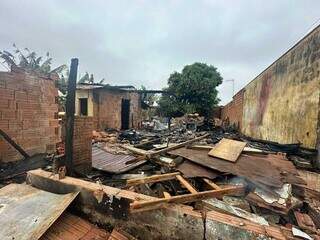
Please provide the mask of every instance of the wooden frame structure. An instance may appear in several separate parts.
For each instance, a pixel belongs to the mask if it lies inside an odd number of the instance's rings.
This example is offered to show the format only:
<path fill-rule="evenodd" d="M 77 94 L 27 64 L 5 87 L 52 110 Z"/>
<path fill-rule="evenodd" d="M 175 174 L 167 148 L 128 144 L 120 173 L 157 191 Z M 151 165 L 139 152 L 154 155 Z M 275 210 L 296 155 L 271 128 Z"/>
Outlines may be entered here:
<path fill-rule="evenodd" d="M 207 190 L 209 191 L 198 192 L 186 179 L 181 176 L 179 172 L 173 172 L 175 173 L 170 173 L 158 175 L 155 175 L 147 177 L 127 180 L 127 186 L 129 187 L 142 184 L 154 183 L 159 182 L 171 180 L 178 180 L 183 187 L 187 189 L 191 193 L 176 196 L 172 196 L 168 193 L 164 191 L 164 198 L 160 198 L 148 200 L 136 200 L 130 204 L 130 210 L 133 212 L 150 210 L 154 209 L 161 208 L 167 203 L 176 203 L 174 204 L 183 203 L 194 202 L 214 197 L 220 197 L 224 195 L 244 194 L 244 188 L 245 187 L 241 186 L 222 188 L 217 185 L 211 181 L 207 179 L 203 179 L 208 186 L 214 190 Z"/>

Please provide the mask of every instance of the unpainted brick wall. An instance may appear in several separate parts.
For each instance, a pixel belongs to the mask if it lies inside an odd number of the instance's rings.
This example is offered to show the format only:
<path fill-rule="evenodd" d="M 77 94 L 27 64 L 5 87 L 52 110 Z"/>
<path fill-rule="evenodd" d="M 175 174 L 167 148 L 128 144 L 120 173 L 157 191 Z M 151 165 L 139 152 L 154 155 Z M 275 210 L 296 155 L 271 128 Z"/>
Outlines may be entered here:
<path fill-rule="evenodd" d="M 55 151 L 56 144 L 59 139 L 59 134 L 57 114 L 58 108 L 56 101 L 58 95 L 58 91 L 55 86 L 55 78 L 50 78 L 40 77 L 35 74 L 28 73 L 21 69 L 17 68 L 13 68 L 10 72 L 0 72 L 0 128 L 5 132 L 30 155 L 47 152 L 51 153 Z M 0 137 L 0 162 L 7 162 L 19 160 L 23 158 L 13 147 Z"/>
<path fill-rule="evenodd" d="M 238 127 L 240 131 L 242 125 L 243 107 L 243 101 L 244 93 L 244 89 L 241 89 L 233 98 L 233 100 L 223 107 L 221 113 L 221 119 L 224 120 L 229 119 L 229 123 Z"/>
<path fill-rule="evenodd" d="M 87 168 L 91 168 L 92 164 L 92 139 L 93 123 L 93 119 L 92 117 L 82 116 L 75 116 L 74 126 L 73 149 L 73 163 L 75 167 L 80 166 Z"/>
<path fill-rule="evenodd" d="M 140 95 L 137 93 L 131 92 L 120 92 L 109 90 L 102 89 L 100 90 L 95 90 L 94 95 L 95 100 L 93 109 L 95 121 L 95 126 L 94 124 L 95 129 L 101 129 L 110 128 L 121 129 L 121 107 L 122 99 L 130 99 L 130 120 L 129 127 L 138 128 L 140 124 L 141 120 L 141 110 Z"/>

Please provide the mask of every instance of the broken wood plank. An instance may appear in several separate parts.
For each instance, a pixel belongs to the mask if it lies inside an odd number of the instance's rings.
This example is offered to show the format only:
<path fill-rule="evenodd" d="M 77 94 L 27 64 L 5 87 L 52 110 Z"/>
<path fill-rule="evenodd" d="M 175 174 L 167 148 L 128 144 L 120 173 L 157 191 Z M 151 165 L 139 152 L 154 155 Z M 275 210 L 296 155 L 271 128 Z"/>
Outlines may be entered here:
<path fill-rule="evenodd" d="M 120 189 L 87 181 L 80 179 L 66 176 L 65 178 L 59 179 L 58 175 L 41 169 L 35 169 L 37 170 L 32 170 L 28 172 L 27 179 L 31 184 L 38 188 L 48 191 L 59 193 L 61 193 L 59 189 L 63 189 L 63 192 L 71 192 L 75 189 L 78 191 L 93 192 L 101 190 L 107 194 L 117 196 L 120 198 L 124 198 L 132 201 L 139 200 L 148 200 L 157 199 L 157 198 L 145 195 L 130 191 Z"/>
<path fill-rule="evenodd" d="M 156 151 L 149 151 L 147 154 L 148 158 L 150 158 L 157 155 L 168 152 L 169 151 L 183 147 L 190 144 L 201 140 L 206 138 L 211 135 L 209 134 L 205 134 L 205 135 L 189 140 L 182 143 L 177 144 L 173 146 L 170 146 L 166 148 Z"/>
<path fill-rule="evenodd" d="M 176 177 L 185 188 L 188 189 L 189 192 L 193 193 L 197 193 L 198 191 L 185 179 L 180 175 L 177 175 Z"/>
<path fill-rule="evenodd" d="M 159 143 L 161 142 L 161 138 L 157 138 L 143 142 L 139 143 L 140 144 L 135 144 L 134 147 L 137 148 L 145 146 L 150 144 Z"/>
<path fill-rule="evenodd" d="M 210 151 L 214 146 L 215 145 L 190 145 L 192 146 L 187 146 L 187 148 L 199 150 L 206 150 Z"/>
<path fill-rule="evenodd" d="M 175 239 L 189 239 L 191 235 L 193 240 L 203 240 L 204 228 L 203 217 L 200 212 L 193 210 L 191 207 L 179 204 L 165 204 L 162 209 L 151 211 L 146 211 L 129 215 L 127 222 L 116 218 L 112 215 L 101 212 L 96 205 L 88 205 L 89 202 L 96 197 L 93 196 L 94 190 L 104 189 L 106 187 L 111 191 L 107 192 L 115 199 L 119 197 L 123 197 L 124 192 L 119 189 L 112 188 L 99 184 L 69 177 L 59 180 L 50 173 L 43 170 L 34 170 L 32 174 L 28 174 L 29 181 L 38 187 L 45 187 L 47 191 L 61 193 L 70 191 L 72 189 L 80 189 L 79 200 L 75 206 L 89 217 L 96 223 L 101 224 L 105 224 L 116 225 L 126 230 L 137 233 L 137 237 L 144 239 L 172 239 L 172 232 L 175 232 Z M 275 226 L 263 226 L 244 219 L 215 211 L 210 211 L 206 213 L 205 230 L 205 236 L 209 239 L 233 239 L 237 236 L 241 236 L 247 239 L 254 239 L 263 237 L 267 237 L 277 239 L 292 239 L 292 234 L 290 229 L 282 228 Z M 125 194 L 125 196 L 138 200 L 145 199 L 156 199 L 156 198 L 132 192 L 131 195 Z M 215 231 L 215 229 L 223 229 L 220 231 Z M 145 228 L 146 224 L 151 228 Z"/>
<path fill-rule="evenodd" d="M 222 188 L 216 184 L 212 181 L 208 179 L 204 178 L 203 177 L 203 181 L 208 184 L 208 185 L 214 189 L 218 190 Z"/>
<path fill-rule="evenodd" d="M 165 203 L 181 203 L 194 202 L 209 198 L 216 197 L 220 197 L 224 195 L 234 195 L 243 194 L 244 192 L 244 187 L 242 186 L 238 186 L 236 187 L 232 187 L 218 190 L 214 190 L 187 194 L 177 196 L 173 196 L 170 198 L 164 198 L 155 200 L 145 201 L 136 201 L 130 204 L 130 208 L 133 209 L 138 209 L 151 206 L 156 206 L 163 207 L 164 202 Z"/>
<path fill-rule="evenodd" d="M 164 198 L 170 198 L 172 196 L 167 192 L 163 192 Z"/>
<path fill-rule="evenodd" d="M 246 144 L 245 142 L 238 141 L 224 138 L 218 142 L 207 155 L 215 157 L 222 159 L 233 162 L 236 162 L 244 148 Z"/>
<path fill-rule="evenodd" d="M 248 147 L 244 147 L 243 151 L 241 152 L 248 153 L 258 153 L 265 154 L 272 153 L 274 152 L 269 152 L 261 150 L 256 148 Z M 191 149 L 202 150 L 209 150 L 209 151 L 215 146 L 213 145 L 190 145 L 192 146 L 187 147 Z"/>
<path fill-rule="evenodd" d="M 171 180 L 177 178 L 175 177 L 181 173 L 178 172 L 173 172 L 175 173 L 171 173 L 155 175 L 147 177 L 134 179 L 128 179 L 126 185 L 128 186 L 132 186 L 142 184 L 152 183 L 156 182 L 163 181 Z"/>
<path fill-rule="evenodd" d="M 135 146 L 126 145 L 122 145 L 121 147 L 132 152 L 143 156 L 147 156 L 147 155 L 149 151 L 148 151 L 134 147 Z"/>

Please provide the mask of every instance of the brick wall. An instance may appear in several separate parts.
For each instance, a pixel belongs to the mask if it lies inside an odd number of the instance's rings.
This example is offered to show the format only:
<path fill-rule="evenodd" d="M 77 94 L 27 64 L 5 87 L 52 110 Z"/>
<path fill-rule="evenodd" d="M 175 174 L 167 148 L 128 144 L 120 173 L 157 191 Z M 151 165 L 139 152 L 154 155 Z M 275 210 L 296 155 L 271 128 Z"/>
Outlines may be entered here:
<path fill-rule="evenodd" d="M 138 93 L 128 92 L 119 92 L 112 90 L 98 89 L 100 90 L 95 90 L 94 95 L 93 93 L 94 99 L 93 114 L 95 118 L 95 124 L 96 122 L 95 128 L 98 129 L 112 128 L 119 129 L 121 128 L 121 105 L 122 99 L 130 99 L 130 119 L 129 128 L 138 128 L 141 120 L 141 111 L 140 96 Z"/>
<path fill-rule="evenodd" d="M 224 120 L 229 119 L 229 123 L 236 126 L 240 129 L 241 129 L 242 125 L 243 107 L 243 103 L 244 91 L 242 88 L 233 98 L 233 100 L 223 107 L 221 113 L 221 119 Z"/>
<path fill-rule="evenodd" d="M 26 151 L 30 155 L 38 153 L 55 152 L 55 146 L 59 139 L 58 122 L 57 116 L 58 106 L 56 102 L 56 98 L 58 94 L 53 77 L 51 78 L 40 77 L 33 73 L 28 73 L 19 68 L 14 68 L 9 72 L 0 72 L 0 128 L 4 131 Z M 0 162 L 8 162 L 22 159 L 21 155 L 3 139 L 0 138 Z"/>
<path fill-rule="evenodd" d="M 91 117 L 79 116 L 75 116 L 74 128 L 73 149 L 73 157 L 74 165 L 75 167 L 79 167 L 79 166 L 87 168 L 91 168 L 92 164 L 92 140 L 93 122 L 93 118 Z"/>

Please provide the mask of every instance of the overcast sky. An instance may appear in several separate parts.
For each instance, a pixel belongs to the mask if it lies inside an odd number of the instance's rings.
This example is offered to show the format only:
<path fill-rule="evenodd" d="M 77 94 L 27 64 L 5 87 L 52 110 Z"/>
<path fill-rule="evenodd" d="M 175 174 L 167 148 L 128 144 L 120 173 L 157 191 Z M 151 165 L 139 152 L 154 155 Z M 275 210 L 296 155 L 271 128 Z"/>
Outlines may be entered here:
<path fill-rule="evenodd" d="M 11 50 L 13 42 L 20 48 L 27 47 L 44 56 L 48 50 L 54 59 L 54 65 L 69 63 L 72 57 L 78 57 L 80 62 L 79 70 L 82 74 L 86 71 L 94 74 L 96 79 L 105 78 L 107 83 L 118 85 L 123 84 L 131 84 L 137 87 L 143 85 L 151 89 L 160 89 L 165 86 L 169 75 L 174 71 L 181 71 L 184 65 L 196 62 L 203 62 L 216 66 L 225 80 L 235 79 L 235 91 L 240 89 L 313 28 L 320 20 L 320 0 L 286 0 L 262 1 L 231 0 L 227 1 L 201 0 L 160 0 L 95 1 L 35 0 L 0 0 L 0 50 Z M 222 104 L 228 102 L 232 95 L 232 82 L 226 81 L 219 87 Z"/>

